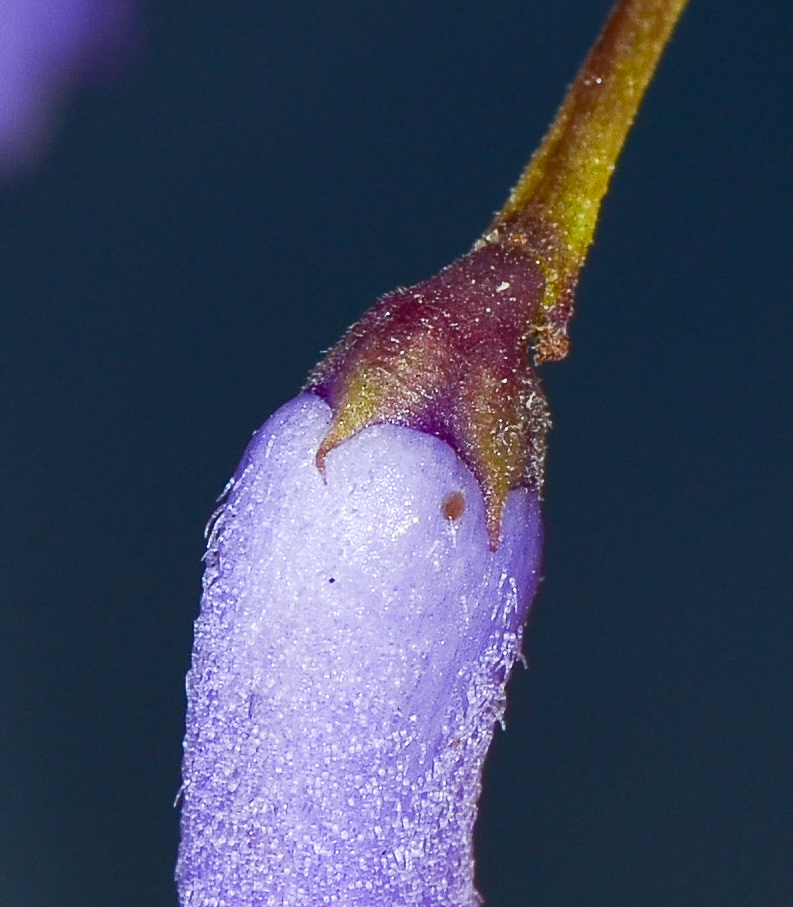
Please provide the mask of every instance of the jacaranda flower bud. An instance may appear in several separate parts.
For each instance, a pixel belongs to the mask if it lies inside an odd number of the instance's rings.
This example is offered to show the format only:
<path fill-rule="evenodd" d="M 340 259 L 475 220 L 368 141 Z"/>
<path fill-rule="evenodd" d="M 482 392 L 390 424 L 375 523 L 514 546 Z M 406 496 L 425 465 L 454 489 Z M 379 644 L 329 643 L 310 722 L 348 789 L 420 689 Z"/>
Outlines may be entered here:
<path fill-rule="evenodd" d="M 545 139 L 504 207 L 474 249 L 428 280 L 383 296 L 311 372 L 305 392 L 274 415 L 251 441 L 212 529 L 188 686 L 181 843 L 177 874 L 182 907 L 475 907 L 473 832 L 482 768 L 495 723 L 503 718 L 505 682 L 520 652 L 522 629 L 538 582 L 541 534 L 538 498 L 542 486 L 548 413 L 535 365 L 564 356 L 576 278 L 593 234 L 599 204 L 638 102 L 685 0 L 619 0 Z"/>
<path fill-rule="evenodd" d="M 331 409 L 317 396 L 304 393 L 276 413 L 252 439 L 212 528 L 188 688 L 181 845 L 177 876 L 184 907 L 261 907 L 265 905 L 371 907 L 475 905 L 478 901 L 473 882 L 472 834 L 483 763 L 495 723 L 503 717 L 505 680 L 520 651 L 522 627 L 538 581 L 541 532 L 537 493 L 524 487 L 510 492 L 504 505 L 499 548 L 490 549 L 481 487 L 451 447 L 434 436 L 388 423 L 367 428 L 326 454 L 324 480 L 316 465 L 316 452 L 331 422 Z"/>

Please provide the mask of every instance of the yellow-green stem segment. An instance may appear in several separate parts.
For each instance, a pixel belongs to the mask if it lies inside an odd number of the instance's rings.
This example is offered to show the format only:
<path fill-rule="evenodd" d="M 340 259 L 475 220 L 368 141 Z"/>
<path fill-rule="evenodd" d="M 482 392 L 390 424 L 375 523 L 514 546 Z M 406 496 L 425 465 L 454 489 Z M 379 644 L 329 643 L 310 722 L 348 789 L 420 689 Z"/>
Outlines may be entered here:
<path fill-rule="evenodd" d="M 536 333 L 548 342 L 538 344 L 538 360 L 561 358 L 566 352 L 566 316 L 557 317 L 557 339 L 553 339 L 554 323 L 543 323 L 542 317 L 561 304 L 569 312 L 576 277 L 592 239 L 599 207 L 617 158 L 662 51 L 687 0 L 618 0 L 606 23 L 567 94 L 551 126 L 508 199 L 482 241 L 532 246 L 546 277 L 546 286 Z"/>

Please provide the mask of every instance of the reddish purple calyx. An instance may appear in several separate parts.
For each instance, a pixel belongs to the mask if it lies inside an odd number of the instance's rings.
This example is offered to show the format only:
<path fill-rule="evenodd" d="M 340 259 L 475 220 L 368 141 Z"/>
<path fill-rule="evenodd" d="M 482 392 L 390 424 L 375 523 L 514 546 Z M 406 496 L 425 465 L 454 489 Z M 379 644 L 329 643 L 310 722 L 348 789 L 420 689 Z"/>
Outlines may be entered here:
<path fill-rule="evenodd" d="M 327 453 L 368 426 L 381 423 L 401 425 L 435 435 L 448 443 L 472 472 L 483 491 L 490 548 L 497 549 L 504 501 L 511 488 L 541 486 L 548 414 L 538 378 L 530 362 L 531 330 L 545 284 L 535 258 L 519 247 L 484 245 L 452 263 L 429 280 L 385 295 L 356 323 L 310 374 L 306 389 L 325 399 L 334 415 L 317 453 L 317 465 L 322 471 Z"/>

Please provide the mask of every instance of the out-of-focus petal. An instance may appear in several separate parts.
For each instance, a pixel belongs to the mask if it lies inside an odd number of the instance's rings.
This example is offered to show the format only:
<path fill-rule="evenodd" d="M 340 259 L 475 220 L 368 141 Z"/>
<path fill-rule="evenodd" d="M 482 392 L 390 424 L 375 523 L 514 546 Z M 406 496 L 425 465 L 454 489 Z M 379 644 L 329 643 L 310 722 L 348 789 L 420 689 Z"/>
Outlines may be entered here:
<path fill-rule="evenodd" d="M 11 177 L 24 170 L 38 159 L 58 122 L 63 104 L 72 88 L 82 80 L 107 74 L 126 53 L 134 32 L 134 5 L 132 0 L 4 0 L 0 5 L 0 177 Z"/>
<path fill-rule="evenodd" d="M 504 512 L 501 543 L 495 552 L 489 548 L 480 486 L 450 447 L 431 435 L 392 425 L 372 426 L 328 453 L 324 483 L 314 457 L 332 416 L 318 397 L 305 393 L 278 411 L 255 435 L 236 474 L 210 540 L 188 689 L 181 846 L 177 877 L 184 907 L 290 905 L 471 907 L 479 902 L 473 884 L 472 834 L 483 762 L 496 723 L 503 715 L 505 681 L 520 650 L 522 628 L 538 581 L 541 531 L 537 497 L 526 488 L 510 492 Z"/>

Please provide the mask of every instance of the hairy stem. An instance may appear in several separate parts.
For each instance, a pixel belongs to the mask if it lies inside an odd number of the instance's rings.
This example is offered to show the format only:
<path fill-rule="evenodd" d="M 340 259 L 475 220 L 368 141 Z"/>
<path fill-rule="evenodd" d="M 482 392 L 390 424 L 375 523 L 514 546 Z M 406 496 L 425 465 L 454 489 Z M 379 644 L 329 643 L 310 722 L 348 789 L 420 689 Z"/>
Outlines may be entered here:
<path fill-rule="evenodd" d="M 617 158 L 662 51 L 687 0 L 618 0 L 572 85 L 546 135 L 485 236 L 485 241 L 532 246 L 540 259 L 547 280 L 540 313 L 554 309 L 571 294 L 576 277 L 592 239 L 600 205 Z M 567 350 L 549 350 L 540 359 L 560 358 Z"/>

